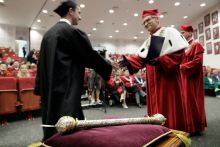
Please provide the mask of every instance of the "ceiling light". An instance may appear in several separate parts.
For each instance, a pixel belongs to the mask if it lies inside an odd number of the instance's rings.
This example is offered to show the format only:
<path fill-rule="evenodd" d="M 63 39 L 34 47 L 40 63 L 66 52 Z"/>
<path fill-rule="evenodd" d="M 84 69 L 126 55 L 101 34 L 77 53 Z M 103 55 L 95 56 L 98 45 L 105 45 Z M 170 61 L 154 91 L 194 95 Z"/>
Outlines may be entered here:
<path fill-rule="evenodd" d="M 36 29 L 34 26 L 32 29 Z"/>
<path fill-rule="evenodd" d="M 115 11 L 113 10 L 109 10 L 109 13 L 113 13 Z"/>
<path fill-rule="evenodd" d="M 140 33 L 144 33 L 142 30 Z"/>
<path fill-rule="evenodd" d="M 114 31 L 117 32 L 119 32 L 119 30 Z"/>
<path fill-rule="evenodd" d="M 171 25 L 171 27 L 174 27 L 176 25 Z"/>
<path fill-rule="evenodd" d="M 98 30 L 95 28 L 93 28 L 93 30 Z"/>
<path fill-rule="evenodd" d="M 126 26 L 128 24 L 126 23 L 122 24 Z"/>
<path fill-rule="evenodd" d="M 203 3 L 199 6 L 203 7 L 207 4 Z"/>
<path fill-rule="evenodd" d="M 138 16 L 137 12 L 136 14 L 135 12 L 134 16 Z"/>
<path fill-rule="evenodd" d="M 187 16 L 182 17 L 185 18 L 187 18 Z"/>
<path fill-rule="evenodd" d="M 44 13 L 45 13 L 49 12 L 46 10 L 41 11 Z"/>
<path fill-rule="evenodd" d="M 54 0 L 53 0 L 51 1 L 56 1 Z"/>
<path fill-rule="evenodd" d="M 84 4 L 80 4 L 80 7 L 83 8 L 86 6 Z"/>
<path fill-rule="evenodd" d="M 175 5 L 176 6 L 180 5 L 180 3 L 178 2 L 176 2 Z"/>
<path fill-rule="evenodd" d="M 88 34 L 88 36 L 91 36 L 91 34 Z"/>
<path fill-rule="evenodd" d="M 165 15 L 160 15 L 160 18 L 163 18 L 164 16 Z"/>
<path fill-rule="evenodd" d="M 5 0 L 0 0 L 1 3 L 5 2 L 3 1 Z"/>
<path fill-rule="evenodd" d="M 114 36 L 109 36 L 111 38 Z"/>
<path fill-rule="evenodd" d="M 149 1 L 150 5 L 151 4 L 155 2 L 152 0 Z"/>
<path fill-rule="evenodd" d="M 41 22 L 40 18 L 39 20 L 38 18 L 37 22 Z"/>
<path fill-rule="evenodd" d="M 102 21 L 101 19 L 100 23 L 104 23 L 103 19 Z"/>
<path fill-rule="evenodd" d="M 137 37 L 134 37 L 134 39 L 137 39 Z"/>

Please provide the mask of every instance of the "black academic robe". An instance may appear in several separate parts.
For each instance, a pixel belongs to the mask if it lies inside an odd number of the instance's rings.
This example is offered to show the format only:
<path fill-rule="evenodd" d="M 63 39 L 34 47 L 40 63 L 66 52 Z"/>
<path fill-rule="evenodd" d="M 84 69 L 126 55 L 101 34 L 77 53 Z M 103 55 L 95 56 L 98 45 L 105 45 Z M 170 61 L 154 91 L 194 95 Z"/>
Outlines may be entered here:
<path fill-rule="evenodd" d="M 82 31 L 70 25 L 65 22 L 59 22 L 49 30 L 48 30 L 42 40 L 40 53 L 38 61 L 36 81 L 35 85 L 34 94 L 42 96 L 41 98 L 42 124 L 55 125 L 59 119 L 63 116 L 70 116 L 74 118 L 78 118 L 80 120 L 84 119 L 84 117 L 81 106 L 81 96 L 83 87 L 84 79 L 85 67 L 89 68 L 93 68 L 104 80 L 108 81 L 110 78 L 112 67 L 110 61 L 103 59 L 97 52 L 93 50 L 92 46 L 86 34 Z M 44 128 L 44 136 L 43 141 L 44 141 L 58 132 L 55 128 Z"/>
<path fill-rule="evenodd" d="M 32 59 L 34 52 L 35 51 L 30 51 L 27 57 L 27 61 L 31 62 L 32 64 L 33 62 L 33 57 Z"/>

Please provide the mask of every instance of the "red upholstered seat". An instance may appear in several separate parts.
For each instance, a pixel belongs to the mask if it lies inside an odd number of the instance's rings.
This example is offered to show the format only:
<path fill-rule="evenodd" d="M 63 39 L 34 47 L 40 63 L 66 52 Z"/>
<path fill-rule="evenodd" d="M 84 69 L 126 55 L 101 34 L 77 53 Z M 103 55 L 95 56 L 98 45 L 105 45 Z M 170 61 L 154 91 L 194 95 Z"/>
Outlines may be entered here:
<path fill-rule="evenodd" d="M 16 104 L 17 100 L 17 96 L 16 83 L 16 79 L 13 77 L 0 77 L 0 109 L 0 115 L 4 115 L 2 117 L 2 125 L 7 125 L 7 123 L 6 119 L 5 114 L 8 114 L 17 112 Z"/>
<path fill-rule="evenodd" d="M 31 110 L 35 110 L 40 109 L 40 96 L 37 96 L 33 94 L 33 92 L 35 84 L 35 79 L 37 78 L 33 77 L 21 77 L 23 78 L 19 78 L 19 88 L 20 100 L 23 105 L 22 109 L 20 110 L 24 111 L 28 111 L 29 115 L 28 113 L 29 117 L 28 115 L 28 120 L 33 120 L 31 113 Z"/>

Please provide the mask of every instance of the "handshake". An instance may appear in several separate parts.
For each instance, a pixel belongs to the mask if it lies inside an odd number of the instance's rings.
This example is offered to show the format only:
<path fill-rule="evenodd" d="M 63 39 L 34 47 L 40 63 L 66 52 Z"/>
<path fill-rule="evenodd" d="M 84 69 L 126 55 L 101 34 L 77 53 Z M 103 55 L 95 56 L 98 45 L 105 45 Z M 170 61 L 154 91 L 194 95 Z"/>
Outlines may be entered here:
<path fill-rule="evenodd" d="M 126 57 L 123 55 L 123 60 L 122 60 L 118 62 L 112 61 L 114 60 L 108 60 L 110 61 L 113 68 L 116 69 L 122 68 L 126 66 L 130 65 L 130 64 Z M 146 64 L 150 65 L 155 66 L 159 64 L 159 62 L 157 58 L 153 58 L 155 59 L 152 59 Z"/>

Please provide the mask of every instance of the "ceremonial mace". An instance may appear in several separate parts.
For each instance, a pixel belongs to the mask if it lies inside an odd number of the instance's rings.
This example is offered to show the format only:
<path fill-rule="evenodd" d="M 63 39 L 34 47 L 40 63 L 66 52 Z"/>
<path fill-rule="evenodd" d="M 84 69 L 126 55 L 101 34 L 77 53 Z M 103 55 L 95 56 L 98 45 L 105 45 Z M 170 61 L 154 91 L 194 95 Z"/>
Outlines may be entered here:
<path fill-rule="evenodd" d="M 80 120 L 76 119 L 76 121 L 73 117 L 67 116 L 65 116 L 61 117 L 55 126 L 51 125 L 40 125 L 43 127 L 56 127 L 56 128 L 60 134 L 68 134 L 72 133 L 76 130 L 83 128 L 85 129 L 94 127 L 111 126 L 120 125 L 139 124 L 148 124 L 163 125 L 167 119 L 162 115 L 160 114 L 156 114 L 152 116 L 151 117 L 147 116 L 139 118 L 129 118 L 115 119 L 111 119 L 93 120 Z"/>

